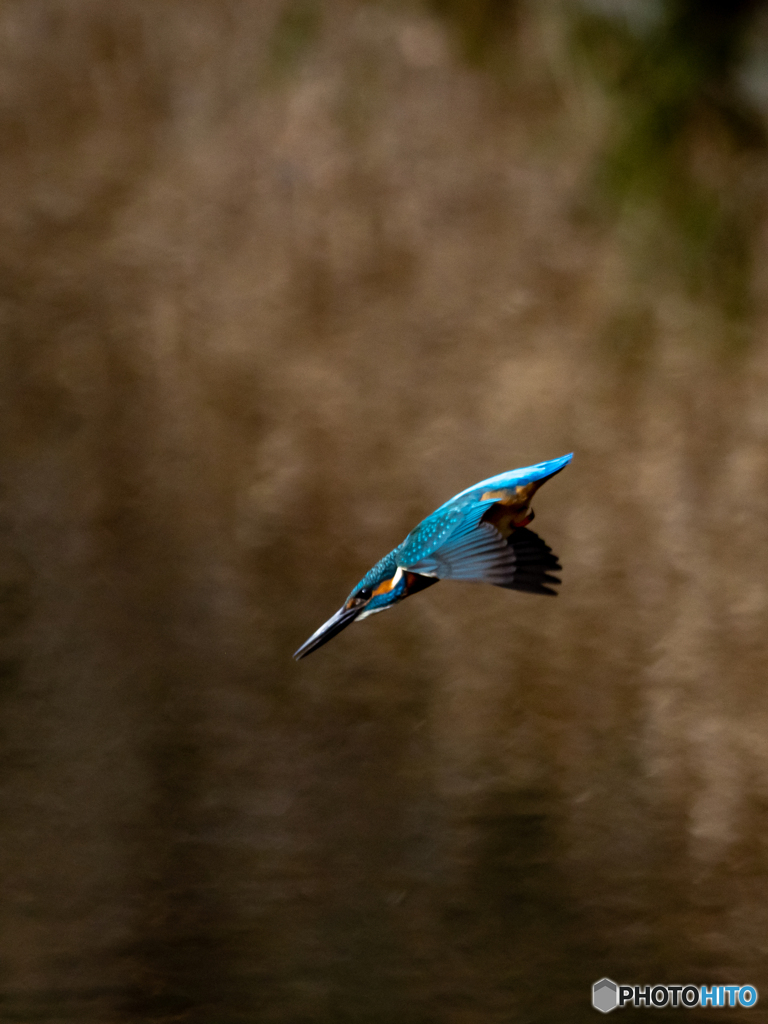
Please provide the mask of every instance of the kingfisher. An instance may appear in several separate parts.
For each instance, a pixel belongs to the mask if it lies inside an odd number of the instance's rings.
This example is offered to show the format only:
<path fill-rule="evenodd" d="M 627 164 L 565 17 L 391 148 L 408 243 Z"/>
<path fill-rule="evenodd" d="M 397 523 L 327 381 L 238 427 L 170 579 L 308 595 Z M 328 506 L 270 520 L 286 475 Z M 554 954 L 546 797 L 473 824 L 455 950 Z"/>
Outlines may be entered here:
<path fill-rule="evenodd" d="M 562 570 L 558 558 L 541 538 L 526 527 L 535 517 L 529 503 L 540 486 L 563 469 L 573 458 L 572 453 L 560 458 L 502 473 L 473 485 L 453 497 L 424 519 L 399 545 L 376 564 L 357 584 L 341 608 L 311 636 L 292 656 L 298 661 L 316 650 L 353 622 L 392 607 L 404 599 L 444 579 L 484 582 L 508 589 L 555 596 L 553 587 L 562 581 L 551 573 Z"/>

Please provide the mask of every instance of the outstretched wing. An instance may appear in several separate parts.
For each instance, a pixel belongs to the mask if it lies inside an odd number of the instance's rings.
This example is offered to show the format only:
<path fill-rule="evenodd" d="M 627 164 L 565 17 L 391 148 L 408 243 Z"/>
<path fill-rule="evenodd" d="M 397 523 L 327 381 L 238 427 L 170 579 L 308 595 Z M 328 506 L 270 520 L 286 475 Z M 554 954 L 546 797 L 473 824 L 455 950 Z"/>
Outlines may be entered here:
<path fill-rule="evenodd" d="M 395 552 L 398 567 L 415 571 L 421 571 L 428 575 L 436 575 L 436 569 L 414 569 L 415 565 L 431 565 L 436 554 L 448 545 L 456 545 L 472 537 L 486 512 L 496 503 L 496 497 L 481 501 L 477 501 L 473 503 L 469 501 L 448 503 L 422 521 L 406 538 Z"/>
<path fill-rule="evenodd" d="M 440 547 L 425 558 L 408 566 L 409 571 L 438 578 L 482 582 L 525 592 L 555 595 L 556 591 L 552 588 L 562 581 L 551 573 L 561 571 L 561 565 L 549 546 L 535 533 L 525 527 L 512 528 L 506 538 L 491 522 L 481 521 L 473 530 L 458 537 L 452 536 Z"/>
<path fill-rule="evenodd" d="M 561 583 L 551 572 L 560 570 L 558 559 L 541 539 L 526 527 L 534 516 L 529 504 L 540 486 L 566 466 L 573 456 L 567 455 L 562 458 L 501 474 L 476 484 L 452 498 L 416 527 L 395 552 L 397 565 L 411 572 L 438 579 L 472 580 L 535 593 L 556 594 L 551 586 Z"/>

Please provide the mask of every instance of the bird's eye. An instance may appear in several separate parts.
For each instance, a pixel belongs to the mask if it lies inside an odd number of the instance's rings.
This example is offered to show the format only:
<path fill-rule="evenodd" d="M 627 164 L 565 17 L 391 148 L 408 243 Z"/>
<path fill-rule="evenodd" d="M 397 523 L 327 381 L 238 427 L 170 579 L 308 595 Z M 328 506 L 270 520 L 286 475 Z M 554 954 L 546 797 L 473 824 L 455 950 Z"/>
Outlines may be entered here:
<path fill-rule="evenodd" d="M 367 588 L 361 588 L 355 595 L 356 599 L 362 601 L 367 601 L 372 595 L 371 589 Z"/>

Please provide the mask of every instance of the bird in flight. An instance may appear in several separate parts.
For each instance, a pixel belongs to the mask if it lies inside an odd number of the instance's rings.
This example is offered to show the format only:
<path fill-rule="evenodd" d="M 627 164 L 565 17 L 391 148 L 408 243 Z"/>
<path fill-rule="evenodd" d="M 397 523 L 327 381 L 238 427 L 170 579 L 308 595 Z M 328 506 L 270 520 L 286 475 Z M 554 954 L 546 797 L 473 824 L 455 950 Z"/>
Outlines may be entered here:
<path fill-rule="evenodd" d="M 529 504 L 538 487 L 567 466 L 573 456 L 569 454 L 560 458 L 503 473 L 475 484 L 453 497 L 428 516 L 392 551 L 377 563 L 354 588 L 342 607 L 295 652 L 294 659 L 300 660 L 320 647 L 353 622 L 391 607 L 405 598 L 444 579 L 484 582 L 508 589 L 555 596 L 560 579 L 550 573 L 561 570 L 558 558 L 539 536 L 526 527 L 535 516 Z"/>

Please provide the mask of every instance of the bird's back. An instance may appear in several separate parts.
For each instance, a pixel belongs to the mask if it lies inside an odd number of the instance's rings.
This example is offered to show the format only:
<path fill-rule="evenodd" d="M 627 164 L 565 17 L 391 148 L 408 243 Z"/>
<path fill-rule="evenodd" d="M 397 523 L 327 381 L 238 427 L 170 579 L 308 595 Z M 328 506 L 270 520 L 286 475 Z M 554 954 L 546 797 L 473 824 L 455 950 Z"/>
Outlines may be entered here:
<path fill-rule="evenodd" d="M 395 553 L 398 566 L 412 567 L 438 550 L 448 541 L 455 542 L 472 533 L 495 504 L 507 508 L 513 514 L 515 508 L 526 509 L 535 491 L 545 482 L 565 467 L 572 459 L 572 453 L 560 458 L 502 473 L 473 485 L 453 497 L 424 519 L 407 537 Z M 520 526 L 525 524 L 521 517 Z"/>
<path fill-rule="evenodd" d="M 459 493 L 441 506 L 438 512 L 456 504 L 463 506 L 481 500 L 484 493 L 500 492 L 520 487 L 525 488 L 532 484 L 541 485 L 568 465 L 573 457 L 571 453 L 560 458 L 505 472 L 479 482 Z"/>

